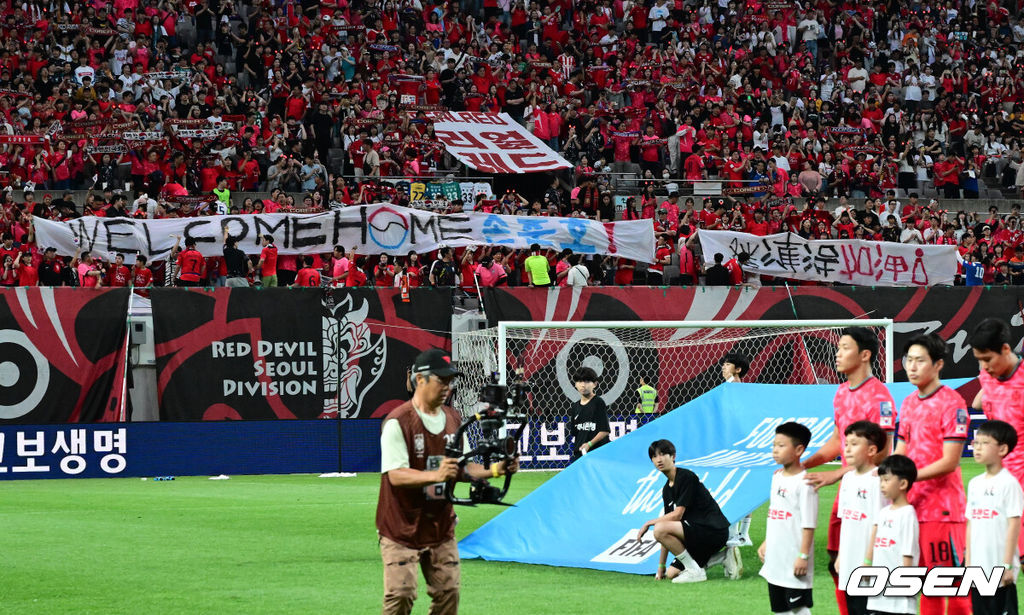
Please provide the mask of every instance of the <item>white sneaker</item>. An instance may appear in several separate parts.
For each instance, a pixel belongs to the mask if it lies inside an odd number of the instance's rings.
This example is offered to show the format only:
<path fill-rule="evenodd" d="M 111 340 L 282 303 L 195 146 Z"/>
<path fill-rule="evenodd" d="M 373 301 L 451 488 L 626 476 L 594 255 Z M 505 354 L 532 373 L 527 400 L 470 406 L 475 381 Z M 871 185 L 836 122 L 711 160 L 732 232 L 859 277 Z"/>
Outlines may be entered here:
<path fill-rule="evenodd" d="M 726 579 L 735 580 L 741 578 L 743 571 L 743 565 L 740 553 L 739 548 L 735 547 L 728 547 L 725 552 L 725 558 L 724 565 Z"/>
<path fill-rule="evenodd" d="M 672 579 L 672 583 L 677 584 L 702 582 L 707 580 L 707 578 L 705 570 L 700 568 L 695 568 L 693 569 L 685 569 L 678 575 Z"/>

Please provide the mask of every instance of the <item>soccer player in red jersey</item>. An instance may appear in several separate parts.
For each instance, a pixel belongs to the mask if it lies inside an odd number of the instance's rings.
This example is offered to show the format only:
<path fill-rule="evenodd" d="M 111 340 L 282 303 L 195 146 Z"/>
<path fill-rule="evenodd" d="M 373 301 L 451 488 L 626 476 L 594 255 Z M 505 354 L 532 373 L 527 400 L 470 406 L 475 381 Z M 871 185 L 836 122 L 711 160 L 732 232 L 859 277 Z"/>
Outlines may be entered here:
<path fill-rule="evenodd" d="M 858 421 L 869 421 L 880 425 L 887 434 L 886 445 L 873 460 L 876 465 L 886 458 L 891 450 L 896 418 L 892 396 L 885 385 L 872 375 L 871 364 L 880 349 L 875 332 L 863 327 L 849 327 L 842 331 L 836 354 L 836 370 L 846 376 L 847 382 L 840 385 L 834 399 L 834 413 L 835 429 L 832 436 L 821 448 L 804 462 L 804 466 L 809 469 L 832 461 L 836 456 L 841 456 L 842 465 L 839 469 L 808 474 L 808 481 L 817 489 L 837 482 L 854 467 L 846 464 L 844 447 L 839 444 L 847 426 Z M 838 553 L 841 522 L 838 516 L 838 493 L 830 517 L 828 535 L 829 570 L 837 587 L 836 592 L 838 608 L 841 615 L 847 615 L 845 592 L 838 591 L 838 576 L 834 564 Z"/>
<path fill-rule="evenodd" d="M 959 393 L 941 383 L 939 375 L 944 363 L 946 344 L 937 334 L 914 336 L 907 344 L 902 363 L 909 379 L 918 389 L 903 401 L 899 413 L 900 421 L 895 454 L 908 456 L 918 468 L 917 480 L 909 494 L 909 500 L 915 509 L 919 524 L 920 564 L 930 569 L 963 565 L 966 523 L 965 513 L 966 497 L 959 463 L 968 434 L 969 416 L 965 402 Z M 921 596 L 920 615 L 967 615 L 972 611 L 969 596 L 948 598 Z"/>
<path fill-rule="evenodd" d="M 1024 434 L 1024 369 L 1020 369 L 1022 360 L 1012 349 L 1009 325 L 999 319 L 987 318 L 977 325 L 970 340 L 974 355 L 979 363 L 979 379 L 981 388 L 972 405 L 975 409 L 982 409 L 987 419 L 1006 421 L 1020 434 Z M 1017 447 L 1003 459 L 1003 466 L 1024 486 L 1024 447 Z M 1020 535 L 1018 543 L 1024 555 L 1024 535 Z"/>

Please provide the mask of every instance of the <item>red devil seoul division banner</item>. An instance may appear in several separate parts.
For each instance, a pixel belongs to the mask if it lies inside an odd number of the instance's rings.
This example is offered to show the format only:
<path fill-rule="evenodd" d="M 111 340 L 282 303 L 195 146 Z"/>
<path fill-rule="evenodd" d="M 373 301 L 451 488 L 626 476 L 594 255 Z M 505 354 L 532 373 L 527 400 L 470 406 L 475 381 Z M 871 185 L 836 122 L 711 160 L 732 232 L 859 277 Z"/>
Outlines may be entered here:
<path fill-rule="evenodd" d="M 159 405 L 161 420 L 213 420 L 349 418 L 379 417 L 407 399 L 405 369 L 420 351 L 432 347 L 450 348 L 451 290 L 413 289 L 410 302 L 402 301 L 399 289 L 233 289 L 196 291 L 177 289 L 153 289 L 152 294 Z"/>

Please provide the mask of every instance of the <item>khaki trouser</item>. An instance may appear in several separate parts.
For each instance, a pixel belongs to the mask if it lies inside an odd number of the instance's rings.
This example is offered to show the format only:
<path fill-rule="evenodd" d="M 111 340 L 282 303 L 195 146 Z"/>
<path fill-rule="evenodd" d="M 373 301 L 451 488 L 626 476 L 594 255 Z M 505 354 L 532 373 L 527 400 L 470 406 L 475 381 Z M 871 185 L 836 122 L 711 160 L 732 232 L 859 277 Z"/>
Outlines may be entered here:
<path fill-rule="evenodd" d="M 419 563 L 428 586 L 427 592 L 432 601 L 429 611 L 430 615 L 455 615 L 458 610 L 460 579 L 459 557 L 456 540 L 452 539 L 432 548 L 411 549 L 382 536 L 379 541 L 384 568 L 384 597 L 382 613 L 386 615 L 406 615 L 410 613 L 417 595 L 418 582 L 416 564 Z"/>

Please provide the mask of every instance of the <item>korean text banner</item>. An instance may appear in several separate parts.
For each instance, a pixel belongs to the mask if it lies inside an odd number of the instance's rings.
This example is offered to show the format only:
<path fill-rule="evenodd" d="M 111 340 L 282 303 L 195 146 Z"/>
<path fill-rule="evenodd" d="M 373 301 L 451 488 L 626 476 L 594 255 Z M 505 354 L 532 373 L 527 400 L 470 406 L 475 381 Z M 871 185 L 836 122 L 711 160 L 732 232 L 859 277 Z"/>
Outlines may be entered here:
<path fill-rule="evenodd" d="M 175 236 L 195 239 L 199 251 L 205 256 L 221 256 L 224 230 L 238 239 L 238 247 L 248 254 L 260 254 L 260 236 L 272 234 L 280 254 L 307 254 L 329 252 L 338 244 L 363 254 L 429 252 L 443 245 L 453 247 L 482 244 L 527 248 L 534 243 L 560 250 L 567 248 L 579 254 L 608 254 L 650 263 L 654 255 L 653 224 L 651 220 L 604 223 L 578 218 L 541 217 L 470 213 L 442 215 L 420 210 L 383 204 L 345 208 L 320 214 L 273 214 L 142 220 L 123 218 L 86 217 L 60 222 L 33 218 L 38 245 L 56 248 L 59 254 L 74 255 L 79 248 L 113 259 L 118 252 L 130 255 L 141 251 L 150 261 L 166 259 L 175 243 Z"/>
<path fill-rule="evenodd" d="M 67 288 L 20 287 L 0 291 L 0 423 L 25 424 L 115 421 L 119 419 L 125 372 L 125 340 L 127 332 L 128 289 L 85 291 Z"/>
<path fill-rule="evenodd" d="M 569 168 L 571 164 L 505 113 L 461 112 L 427 112 L 428 117 L 434 121 L 435 135 L 451 154 L 461 162 L 478 171 L 489 173 L 515 174 L 555 170 Z"/>
<path fill-rule="evenodd" d="M 712 265 L 715 253 L 722 253 L 727 259 L 746 251 L 750 256 L 749 269 L 760 274 L 788 278 L 871 286 L 905 286 L 924 287 L 943 284 L 952 285 L 957 267 L 956 246 L 914 245 L 889 242 L 854 240 L 807 240 L 794 233 L 782 233 L 765 236 L 729 231 L 710 231 L 700 230 L 699 237 L 705 262 Z"/>
<path fill-rule="evenodd" d="M 401 289 L 222 289 L 184 292 L 159 288 L 152 291 L 158 394 L 161 420 L 237 420 L 359 418 L 384 415 L 407 399 L 405 369 L 421 351 L 433 347 L 450 348 L 451 291 L 447 289 L 410 289 L 410 302 L 400 300 Z"/>
<path fill-rule="evenodd" d="M 164 476 L 316 473 L 338 471 L 362 472 L 379 470 L 380 458 L 379 441 L 380 423 L 378 419 L 319 421 L 146 422 L 112 424 L 0 425 L 0 480 L 67 478 L 95 478 Z"/>
<path fill-rule="evenodd" d="M 779 467 L 770 458 L 775 427 L 792 419 L 806 425 L 813 433 L 809 453 L 821 447 L 834 432 L 832 404 L 837 385 L 787 385 L 725 384 L 581 458 L 460 542 L 461 557 L 650 574 L 657 570 L 659 547 L 649 531 L 639 543 L 635 538 L 642 524 L 663 514 L 662 488 L 666 479 L 650 463 L 647 447 L 657 439 L 669 439 L 677 447 L 676 465 L 692 470 L 710 491 L 732 524 L 768 500 L 771 474 Z M 913 387 L 908 382 L 888 385 L 896 401 L 904 399 Z M 571 524 L 551 522 L 557 519 L 573 519 Z"/>

